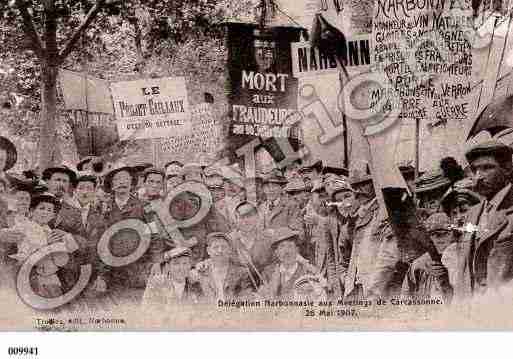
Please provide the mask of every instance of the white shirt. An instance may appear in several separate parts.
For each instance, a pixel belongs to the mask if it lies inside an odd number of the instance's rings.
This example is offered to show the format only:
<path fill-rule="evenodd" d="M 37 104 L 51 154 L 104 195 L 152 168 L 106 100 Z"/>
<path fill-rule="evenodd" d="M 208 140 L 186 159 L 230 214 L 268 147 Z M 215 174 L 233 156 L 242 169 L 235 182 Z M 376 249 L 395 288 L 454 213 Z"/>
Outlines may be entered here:
<path fill-rule="evenodd" d="M 279 269 L 281 276 L 281 278 L 282 282 L 286 282 L 290 280 L 298 269 L 298 265 L 297 261 L 294 265 L 289 268 L 287 268 L 281 264 L 280 263 Z"/>
<path fill-rule="evenodd" d="M 123 209 L 126 205 L 128 202 L 130 198 L 130 196 L 127 196 L 126 199 L 122 200 L 115 196 L 114 199 L 115 202 L 119 208 L 119 209 Z"/>
<path fill-rule="evenodd" d="M 214 280 L 214 284 L 216 288 L 217 295 L 217 299 L 224 300 L 224 284 L 226 277 L 228 269 L 228 266 L 224 267 L 225 266 L 221 267 L 212 266 L 212 275 Z"/>
<path fill-rule="evenodd" d="M 185 280 L 182 282 L 176 282 L 172 280 L 171 281 L 171 282 L 174 288 L 175 297 L 179 300 L 183 298 L 183 293 L 184 295 L 186 281 Z"/>

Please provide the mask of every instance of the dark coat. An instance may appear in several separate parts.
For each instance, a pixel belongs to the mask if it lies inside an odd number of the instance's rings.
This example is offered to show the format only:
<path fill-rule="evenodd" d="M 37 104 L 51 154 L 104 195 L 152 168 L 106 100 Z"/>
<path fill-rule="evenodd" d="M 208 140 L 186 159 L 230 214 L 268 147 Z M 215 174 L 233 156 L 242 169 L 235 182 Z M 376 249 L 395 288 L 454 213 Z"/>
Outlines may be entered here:
<path fill-rule="evenodd" d="M 231 262 L 224 283 L 224 296 L 225 300 L 229 300 L 244 299 L 249 297 L 252 291 L 252 284 L 246 268 L 240 265 Z M 214 302 L 217 298 L 217 291 L 212 271 L 212 265 L 209 259 L 202 263 L 206 268 L 205 270 L 199 272 L 199 283 L 207 301 L 210 302 Z"/>
<path fill-rule="evenodd" d="M 463 236 L 461 257 L 465 259 L 461 261 L 457 272 L 457 282 L 454 289 L 455 299 L 461 299 L 470 296 L 475 293 L 483 293 L 489 288 L 496 288 L 510 281 L 513 277 L 513 187 L 508 186 L 498 193 L 492 201 L 491 209 L 486 210 L 485 201 L 473 207 L 469 212 L 466 222 L 478 227 L 478 232 L 469 231 Z M 488 219 L 486 224 L 484 220 L 485 215 Z"/>

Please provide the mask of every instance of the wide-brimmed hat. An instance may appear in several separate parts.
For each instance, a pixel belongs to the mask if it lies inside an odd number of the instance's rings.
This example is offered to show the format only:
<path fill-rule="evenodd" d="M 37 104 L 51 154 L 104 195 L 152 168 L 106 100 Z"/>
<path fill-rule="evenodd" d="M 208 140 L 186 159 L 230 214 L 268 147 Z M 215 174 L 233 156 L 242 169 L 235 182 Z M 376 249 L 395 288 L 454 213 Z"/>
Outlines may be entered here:
<path fill-rule="evenodd" d="M 7 178 L 11 187 L 15 191 L 24 191 L 28 192 L 32 194 L 38 194 L 46 192 L 48 188 L 47 184 L 36 176 L 36 177 L 27 178 L 26 176 L 22 176 L 14 174 L 7 174 Z"/>
<path fill-rule="evenodd" d="M 91 163 L 93 172 L 99 174 L 103 172 L 104 170 L 104 162 L 102 158 L 101 157 L 93 156 L 87 156 L 77 163 L 76 167 L 77 171 L 81 172 L 84 171 L 84 166 L 89 163 Z"/>
<path fill-rule="evenodd" d="M 274 248 L 280 243 L 291 240 L 297 243 L 300 233 L 291 229 L 291 228 L 285 226 L 283 227 L 279 227 L 265 230 L 265 236 L 271 239 L 271 247 Z"/>
<path fill-rule="evenodd" d="M 132 166 L 135 172 L 138 173 L 142 173 L 148 169 L 151 168 L 155 167 L 154 166 L 153 164 L 148 162 L 143 162 L 145 163 L 139 163 L 133 166 Z"/>
<path fill-rule="evenodd" d="M 285 192 L 296 192 L 307 191 L 307 187 L 303 179 L 302 178 L 294 177 L 286 184 L 285 189 L 284 187 Z"/>
<path fill-rule="evenodd" d="M 50 167 L 45 169 L 42 174 L 42 178 L 44 181 L 48 181 L 52 176 L 53 174 L 58 173 L 63 173 L 68 175 L 71 183 L 75 184 L 77 179 L 77 175 L 76 172 L 66 165 L 59 165 L 61 166 Z"/>
<path fill-rule="evenodd" d="M 265 173 L 263 180 L 263 184 L 270 183 L 274 183 L 282 185 L 288 184 L 288 180 L 283 176 L 279 170 L 273 170 L 266 174 Z"/>
<path fill-rule="evenodd" d="M 243 216 L 248 214 L 252 212 L 254 212 L 258 213 L 258 207 L 254 204 L 252 202 L 246 201 L 242 201 L 236 205 L 234 209 L 234 211 L 237 215 L 241 215 Z"/>
<path fill-rule="evenodd" d="M 319 286 L 323 287 L 327 285 L 326 281 L 321 277 L 317 275 L 307 274 L 305 274 L 297 279 L 294 284 L 295 289 L 296 288 L 300 288 L 305 285 L 307 284 Z"/>
<path fill-rule="evenodd" d="M 31 197 L 30 207 L 31 209 L 36 207 L 39 203 L 45 202 L 49 203 L 54 204 L 56 211 L 60 208 L 61 204 L 60 200 L 53 194 L 48 192 L 45 192 L 41 193 Z"/>
<path fill-rule="evenodd" d="M 424 193 L 424 192 L 447 188 L 451 185 L 451 181 L 446 177 L 444 176 L 442 171 L 438 169 L 432 170 L 425 173 L 415 181 L 415 192 L 418 193 Z"/>
<path fill-rule="evenodd" d="M 318 171 L 318 172 L 322 172 L 323 166 L 322 160 L 318 160 L 314 162 L 309 164 L 302 164 L 304 165 L 300 167 L 298 171 L 300 173 L 302 173 L 314 170 L 314 169 Z"/>
<path fill-rule="evenodd" d="M 134 176 L 134 172 L 135 172 L 132 166 L 130 166 L 123 162 L 116 162 L 109 170 L 106 174 L 104 178 L 104 188 L 105 192 L 110 193 L 112 192 L 112 180 L 115 174 L 116 174 L 123 171 L 127 171 L 132 177 L 133 182 L 135 180 Z"/>
<path fill-rule="evenodd" d="M 12 168 L 16 164 L 17 158 L 17 153 L 16 146 L 9 140 L 6 137 L 0 136 L 0 148 L 5 150 L 7 155 L 5 167 L 4 167 L 3 171 L 6 171 Z"/>

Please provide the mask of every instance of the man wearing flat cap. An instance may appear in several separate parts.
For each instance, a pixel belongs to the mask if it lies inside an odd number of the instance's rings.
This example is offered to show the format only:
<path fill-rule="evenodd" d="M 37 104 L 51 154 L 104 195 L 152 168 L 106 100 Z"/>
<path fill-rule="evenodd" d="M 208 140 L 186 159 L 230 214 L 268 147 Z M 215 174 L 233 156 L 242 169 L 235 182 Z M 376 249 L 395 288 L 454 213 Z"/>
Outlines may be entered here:
<path fill-rule="evenodd" d="M 166 180 L 166 193 L 168 193 L 174 189 L 174 188 L 183 183 L 183 179 L 182 170 L 183 164 L 177 161 L 173 161 L 166 164 L 165 168 Z"/>
<path fill-rule="evenodd" d="M 512 170 L 512 152 L 511 148 L 497 141 L 492 140 L 474 146 L 467 151 L 465 155 L 472 171 L 474 191 L 483 197 L 483 201 L 468 212 L 466 227 L 477 229 L 467 231 L 462 239 L 463 249 L 461 264 L 458 270 L 458 280 L 454 289 L 456 298 L 468 297 L 474 294 L 485 292 L 489 289 L 496 289 L 513 278 L 513 215 L 511 209 L 513 205 L 513 191 L 511 182 Z"/>
<path fill-rule="evenodd" d="M 287 227 L 280 227 L 270 230 L 268 235 L 272 237 L 272 249 L 277 259 L 276 263 L 267 266 L 264 270 L 264 275 L 266 282 L 259 290 L 259 295 L 266 299 L 293 299 L 295 294 L 295 283 L 301 277 L 307 274 L 314 274 L 314 267 L 300 259 L 297 243 L 299 240 L 299 233 Z"/>
<path fill-rule="evenodd" d="M 286 177 L 285 179 L 278 170 L 274 170 L 266 175 L 263 180 L 263 191 L 265 196 L 265 200 L 259 207 L 259 211 L 263 228 L 273 228 L 291 225 L 294 220 L 290 218 L 289 207 L 288 209 L 289 204 L 284 195 L 284 187 L 287 183 Z M 294 228 L 298 228 L 297 224 Z"/>
<path fill-rule="evenodd" d="M 147 285 L 143 297 L 143 306 L 147 306 L 154 310 L 157 305 L 163 310 L 169 309 L 166 306 L 175 305 L 191 304 L 198 303 L 202 298 L 202 292 L 199 283 L 191 280 L 191 272 L 192 266 L 190 249 L 185 247 L 177 247 L 164 253 L 163 260 L 155 265 L 156 269 L 152 270 L 152 274 L 148 279 Z"/>

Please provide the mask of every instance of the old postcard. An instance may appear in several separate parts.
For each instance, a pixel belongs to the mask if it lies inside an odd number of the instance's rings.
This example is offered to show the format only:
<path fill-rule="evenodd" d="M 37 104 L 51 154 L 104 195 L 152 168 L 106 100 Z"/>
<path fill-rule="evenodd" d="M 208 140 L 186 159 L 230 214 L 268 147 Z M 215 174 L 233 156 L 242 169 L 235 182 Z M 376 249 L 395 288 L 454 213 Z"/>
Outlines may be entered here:
<path fill-rule="evenodd" d="M 334 0 L 104 1 L 13 0 L 0 3 L 0 101 L 0 331 L 112 331 L 289 330 L 297 331 L 513 329 L 513 65 L 513 16 L 509 2 L 454 0 Z"/>

